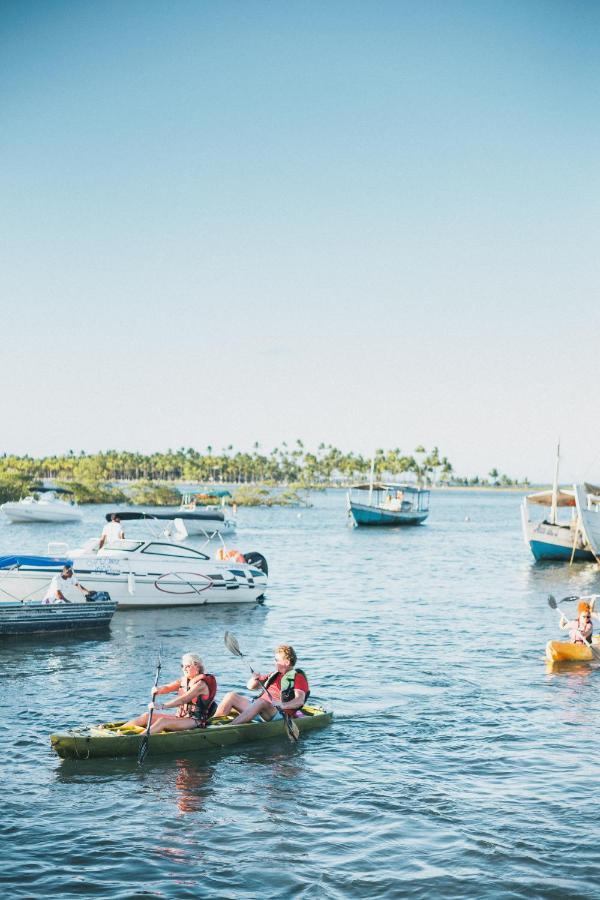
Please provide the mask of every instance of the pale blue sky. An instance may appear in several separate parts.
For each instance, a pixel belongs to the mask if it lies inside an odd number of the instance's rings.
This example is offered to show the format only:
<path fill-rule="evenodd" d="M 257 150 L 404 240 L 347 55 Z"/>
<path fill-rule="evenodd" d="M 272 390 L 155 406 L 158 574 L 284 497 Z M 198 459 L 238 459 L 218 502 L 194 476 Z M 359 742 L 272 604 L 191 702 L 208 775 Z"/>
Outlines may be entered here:
<path fill-rule="evenodd" d="M 324 441 L 367 453 L 375 446 L 438 445 L 461 473 L 485 473 L 492 465 L 512 475 L 551 478 L 555 438 L 562 436 L 565 478 L 600 478 L 600 427 L 596 407 L 599 325 L 600 4 L 592 2 L 222 2 L 20 2 L 0 4 L 0 140 L 3 417 L 1 450 L 39 454 L 77 449 L 250 446 L 256 439 L 266 448 L 300 436 L 309 446 Z"/>

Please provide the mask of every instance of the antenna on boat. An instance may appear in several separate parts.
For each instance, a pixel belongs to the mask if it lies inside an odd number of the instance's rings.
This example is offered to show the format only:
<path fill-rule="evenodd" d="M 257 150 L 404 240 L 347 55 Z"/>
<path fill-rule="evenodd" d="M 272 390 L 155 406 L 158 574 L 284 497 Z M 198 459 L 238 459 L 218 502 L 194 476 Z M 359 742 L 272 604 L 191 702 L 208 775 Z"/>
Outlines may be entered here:
<path fill-rule="evenodd" d="M 557 523 L 558 488 L 559 461 L 560 459 L 560 437 L 558 440 L 557 447 L 554 476 L 553 484 L 551 512 L 550 520 L 551 524 L 556 525 Z"/>

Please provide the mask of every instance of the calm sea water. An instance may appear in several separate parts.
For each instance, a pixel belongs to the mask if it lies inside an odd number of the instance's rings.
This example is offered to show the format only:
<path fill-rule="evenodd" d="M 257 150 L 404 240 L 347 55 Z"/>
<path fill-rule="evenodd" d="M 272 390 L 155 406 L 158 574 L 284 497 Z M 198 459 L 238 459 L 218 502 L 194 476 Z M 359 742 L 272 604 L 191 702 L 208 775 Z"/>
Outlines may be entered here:
<path fill-rule="evenodd" d="M 511 493 L 435 492 L 427 525 L 407 530 L 348 529 L 342 492 L 315 493 L 312 510 L 240 510 L 237 546 L 266 553 L 271 582 L 265 606 L 119 612 L 108 633 L 93 636 L 14 639 L 0 644 L 2 797 L 0 886 L 14 897 L 333 898 L 372 897 L 570 897 L 595 895 L 600 868 L 596 798 L 599 786 L 600 673 L 585 665 L 549 676 L 542 658 L 546 639 L 559 636 L 556 615 L 546 605 L 547 592 L 600 591 L 600 576 L 596 565 L 535 565 L 519 534 L 519 496 Z M 276 643 L 292 642 L 311 681 L 314 697 L 336 712 L 334 724 L 291 745 L 286 741 L 176 758 L 149 756 L 142 770 L 131 760 L 65 762 L 51 754 L 48 737 L 52 731 L 140 712 L 147 702 L 159 642 L 163 642 L 163 680 L 177 678 L 181 652 L 198 650 L 225 690 L 242 685 L 247 671 L 223 649 L 223 633 L 228 628 L 260 669 L 268 669 Z M 60 527 L 0 525 L 0 551 L 42 551 L 59 535 L 72 544 L 99 531 L 105 507 L 86 508 L 84 524 Z"/>

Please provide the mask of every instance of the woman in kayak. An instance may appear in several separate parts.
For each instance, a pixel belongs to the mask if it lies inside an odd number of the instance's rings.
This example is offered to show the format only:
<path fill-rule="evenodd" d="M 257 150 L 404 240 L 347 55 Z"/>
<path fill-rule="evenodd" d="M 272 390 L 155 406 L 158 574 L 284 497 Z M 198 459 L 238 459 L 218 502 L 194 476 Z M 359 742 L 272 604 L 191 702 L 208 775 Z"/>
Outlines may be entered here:
<path fill-rule="evenodd" d="M 562 630 L 570 629 L 570 638 L 572 643 L 588 644 L 592 642 L 593 626 L 591 616 L 590 604 L 582 600 L 578 605 L 578 617 L 574 620 L 568 620 L 562 615 L 559 625 Z"/>
<path fill-rule="evenodd" d="M 217 689 L 217 682 L 215 676 L 204 672 L 204 666 L 200 656 L 187 652 L 182 658 L 182 669 L 184 674 L 180 680 L 153 689 L 152 694 L 152 710 L 178 709 L 175 715 L 163 714 L 153 715 L 150 734 L 154 734 L 163 731 L 180 731 L 205 726 L 208 718 L 212 716 L 216 707 L 214 700 Z M 127 726 L 147 727 L 149 713 L 145 713 L 126 723 Z M 177 696 L 163 704 L 154 703 L 154 696 L 177 692 Z"/>
<path fill-rule="evenodd" d="M 258 714 L 264 721 L 270 721 L 279 711 L 288 715 L 295 715 L 307 700 L 310 692 L 306 675 L 301 669 L 296 667 L 297 655 L 290 645 L 280 645 L 275 652 L 276 670 L 267 675 L 253 673 L 247 684 L 248 690 L 264 689 L 260 697 L 252 701 L 240 694 L 233 692 L 228 693 L 221 702 L 216 710 L 215 717 L 227 715 L 234 710 L 238 712 L 237 717 L 230 723 L 235 725 L 249 722 Z"/>

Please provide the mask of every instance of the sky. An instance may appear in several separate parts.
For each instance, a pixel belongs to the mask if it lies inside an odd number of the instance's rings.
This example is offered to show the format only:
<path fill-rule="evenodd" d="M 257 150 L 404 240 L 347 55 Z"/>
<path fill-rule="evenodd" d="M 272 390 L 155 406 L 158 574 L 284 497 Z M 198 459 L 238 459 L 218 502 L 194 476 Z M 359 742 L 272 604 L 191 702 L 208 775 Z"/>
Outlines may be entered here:
<path fill-rule="evenodd" d="M 0 0 L 0 259 L 2 390 L 0 452 L 41 454 L 113 448 L 146 451 L 184 447 L 270 448 L 300 438 L 311 448 L 323 442 L 369 455 L 375 447 L 438 447 L 460 474 L 485 474 L 493 467 L 513 477 L 550 481 L 559 436 L 564 480 L 600 480 L 600 423 L 594 391 L 600 380 L 599 226 L 600 90 L 600 4 L 578 0 L 405 0 L 269 2 Z"/>

